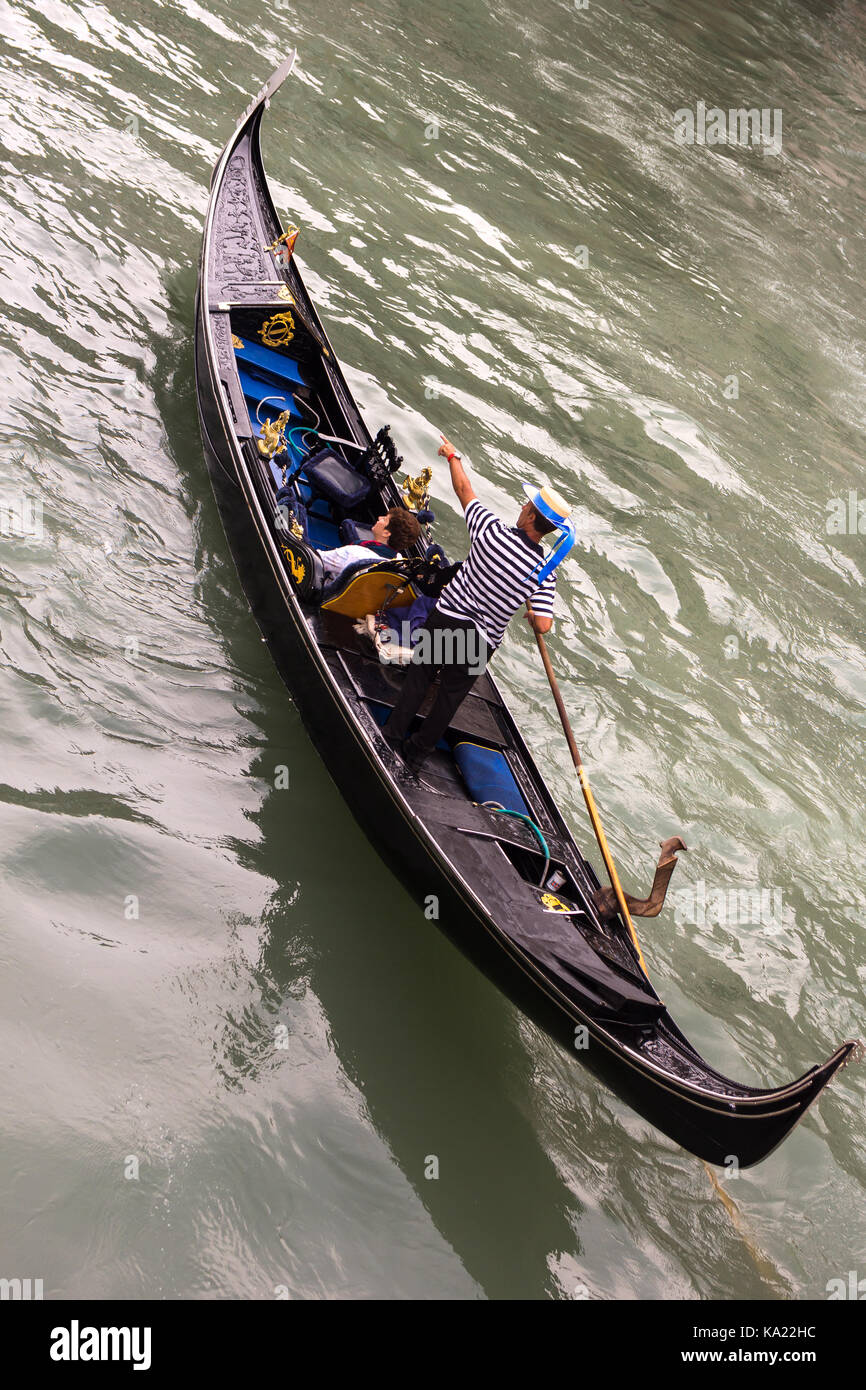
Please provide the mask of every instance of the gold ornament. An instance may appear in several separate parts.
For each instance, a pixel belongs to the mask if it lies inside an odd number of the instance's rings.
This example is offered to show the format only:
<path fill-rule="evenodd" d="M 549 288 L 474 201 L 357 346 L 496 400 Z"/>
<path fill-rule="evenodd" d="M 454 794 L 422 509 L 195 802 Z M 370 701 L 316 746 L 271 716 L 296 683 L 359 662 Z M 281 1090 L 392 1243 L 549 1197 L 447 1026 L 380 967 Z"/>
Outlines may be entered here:
<path fill-rule="evenodd" d="M 290 411 L 285 411 L 272 423 L 268 417 L 261 426 L 261 437 L 257 441 L 258 450 L 262 456 L 269 459 L 285 445 L 284 432 L 290 418 Z"/>
<path fill-rule="evenodd" d="M 287 545 L 281 545 L 284 555 L 288 561 L 294 581 L 298 585 L 302 584 L 306 572 L 306 568 L 302 561 L 300 561 L 292 550 Z"/>
<path fill-rule="evenodd" d="M 280 262 L 287 265 L 291 257 L 299 232 L 299 227 L 293 224 L 289 224 L 287 231 L 277 238 L 271 244 L 265 245 L 263 249 L 274 253 Z"/>
<path fill-rule="evenodd" d="M 286 502 L 282 502 L 277 509 L 275 521 L 276 529 L 281 532 L 289 532 L 297 538 L 303 539 L 303 529 L 293 510 Z M 286 470 L 284 468 L 283 473 L 284 486 Z"/>
<path fill-rule="evenodd" d="M 403 486 L 403 497 L 407 505 L 411 510 L 416 511 L 427 506 L 429 498 L 429 487 L 432 477 L 432 471 L 430 467 L 425 467 L 420 474 L 415 477 L 407 476 Z"/>
<path fill-rule="evenodd" d="M 284 346 L 294 337 L 295 329 L 295 323 L 292 314 L 288 311 L 284 311 L 263 322 L 260 331 L 260 339 L 265 346 L 272 347 Z"/>

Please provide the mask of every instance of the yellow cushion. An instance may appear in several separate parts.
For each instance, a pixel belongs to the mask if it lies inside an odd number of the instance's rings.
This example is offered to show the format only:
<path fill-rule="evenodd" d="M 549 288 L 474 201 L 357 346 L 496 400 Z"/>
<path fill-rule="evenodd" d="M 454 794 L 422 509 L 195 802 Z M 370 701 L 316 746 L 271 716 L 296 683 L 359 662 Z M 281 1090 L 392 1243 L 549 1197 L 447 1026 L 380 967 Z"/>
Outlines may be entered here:
<path fill-rule="evenodd" d="M 322 610 L 337 612 L 353 618 L 361 618 L 382 608 L 400 608 L 410 606 L 418 596 L 413 586 L 404 576 L 393 570 L 378 565 L 355 573 L 337 594 L 322 602 Z"/>

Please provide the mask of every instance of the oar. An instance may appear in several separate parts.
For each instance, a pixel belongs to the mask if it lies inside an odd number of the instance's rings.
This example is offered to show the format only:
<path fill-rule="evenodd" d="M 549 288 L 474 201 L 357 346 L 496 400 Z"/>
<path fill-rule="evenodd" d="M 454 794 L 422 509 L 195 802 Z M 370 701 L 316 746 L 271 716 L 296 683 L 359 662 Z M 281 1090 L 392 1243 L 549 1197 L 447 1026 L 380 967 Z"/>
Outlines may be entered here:
<path fill-rule="evenodd" d="M 648 979 L 648 972 L 615 866 L 612 859 L 596 807 L 586 771 L 582 762 L 543 636 L 535 627 L 535 615 L 531 603 L 527 600 L 527 608 L 545 669 L 581 786 L 589 815 L 610 882 L 614 891 L 620 912 L 638 956 L 641 967 Z"/>

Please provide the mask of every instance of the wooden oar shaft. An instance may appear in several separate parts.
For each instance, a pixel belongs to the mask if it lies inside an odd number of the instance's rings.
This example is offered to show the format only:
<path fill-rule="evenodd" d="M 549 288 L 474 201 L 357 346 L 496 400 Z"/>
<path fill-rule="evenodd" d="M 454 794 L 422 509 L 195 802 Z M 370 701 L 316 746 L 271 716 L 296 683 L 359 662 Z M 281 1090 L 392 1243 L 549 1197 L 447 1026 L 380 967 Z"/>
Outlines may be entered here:
<path fill-rule="evenodd" d="M 552 692 L 578 776 L 591 822 L 608 875 L 615 894 L 620 912 L 638 956 L 644 974 L 648 976 L 647 968 L 628 908 L 618 874 L 613 861 L 600 820 L 586 771 L 580 756 L 543 635 L 535 627 L 531 602 L 527 601 L 527 610 L 533 621 L 532 626 Z"/>

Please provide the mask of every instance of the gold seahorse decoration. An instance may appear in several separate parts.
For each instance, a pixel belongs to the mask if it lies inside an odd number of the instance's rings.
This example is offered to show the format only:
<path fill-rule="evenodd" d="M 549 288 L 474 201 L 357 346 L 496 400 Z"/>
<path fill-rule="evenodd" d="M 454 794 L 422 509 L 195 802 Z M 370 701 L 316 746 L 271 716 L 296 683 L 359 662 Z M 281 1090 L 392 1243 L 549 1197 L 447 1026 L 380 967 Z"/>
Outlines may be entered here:
<path fill-rule="evenodd" d="M 290 418 L 290 411 L 284 411 L 273 423 L 268 417 L 261 426 L 261 436 L 257 441 L 258 450 L 262 456 L 269 459 L 285 445 L 285 430 Z"/>
<path fill-rule="evenodd" d="M 432 479 L 432 471 L 430 467 L 426 467 L 416 477 L 407 476 L 403 484 L 403 497 L 407 505 L 411 510 L 416 511 L 427 506 L 429 498 L 429 485 Z"/>
<path fill-rule="evenodd" d="M 289 563 L 292 575 L 296 584 L 299 585 L 303 582 L 307 568 L 304 564 L 287 545 L 282 545 L 282 549 L 285 556 Z"/>

